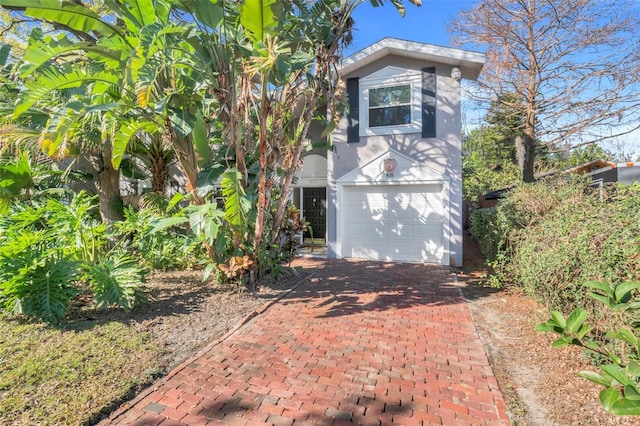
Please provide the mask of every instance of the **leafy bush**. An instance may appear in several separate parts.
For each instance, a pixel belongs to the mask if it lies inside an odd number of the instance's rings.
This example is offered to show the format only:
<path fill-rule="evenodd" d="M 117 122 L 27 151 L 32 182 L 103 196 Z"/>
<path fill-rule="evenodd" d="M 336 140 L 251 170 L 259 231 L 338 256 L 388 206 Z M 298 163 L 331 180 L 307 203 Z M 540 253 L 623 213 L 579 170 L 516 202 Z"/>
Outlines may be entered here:
<path fill-rule="evenodd" d="M 72 284 L 78 273 L 79 263 L 63 253 L 60 248 L 48 245 L 42 238 L 45 233 L 34 231 L 26 231 L 5 240 L 0 249 L 0 302 L 8 312 L 39 317 L 45 321 L 57 324 L 63 318 L 70 300 L 80 291 Z"/>
<path fill-rule="evenodd" d="M 87 265 L 86 275 L 93 291 L 95 295 L 94 297 L 97 308 L 107 308 L 114 305 L 120 306 L 126 311 L 132 309 L 143 297 L 140 287 L 140 283 L 143 282 L 145 271 L 138 264 L 135 259 L 127 255 L 119 254 L 99 261 L 93 264 Z"/>
<path fill-rule="evenodd" d="M 471 223 L 470 232 L 473 237 L 479 242 L 481 251 L 486 257 L 488 262 L 494 261 L 499 252 L 505 249 L 506 244 L 504 232 L 499 229 L 496 216 L 497 214 L 497 207 L 490 207 L 471 211 Z"/>
<path fill-rule="evenodd" d="M 500 164 L 488 164 L 481 160 L 477 160 L 479 156 L 477 152 L 463 159 L 463 199 L 470 201 L 475 201 L 479 196 L 496 189 L 505 187 L 521 180 L 521 173 L 517 164 L 510 162 L 503 162 Z"/>
<path fill-rule="evenodd" d="M 554 348 L 573 345 L 582 347 L 609 363 L 600 366 L 599 374 L 590 370 L 580 371 L 580 376 L 604 388 L 600 391 L 600 401 L 605 410 L 616 415 L 640 415 L 640 341 L 637 330 L 631 327 L 607 327 L 604 336 L 592 333 L 595 327 L 585 322 L 590 314 L 582 308 L 577 308 L 566 318 L 559 311 L 552 311 L 548 320 L 536 326 L 536 331 L 554 333 L 560 336 L 553 343 Z M 627 282 L 612 286 L 599 282 L 588 282 L 584 285 L 594 290 L 588 293 L 589 297 L 599 302 L 613 314 L 628 311 L 637 311 L 640 307 L 640 302 L 632 302 L 632 292 L 640 287 L 640 282 Z"/>
<path fill-rule="evenodd" d="M 84 270 L 89 270 L 95 292 L 96 304 L 100 307 L 118 305 L 128 309 L 138 300 L 138 287 L 141 282 L 141 269 L 124 260 L 113 252 L 108 252 L 107 227 L 98 220 L 96 212 L 96 198 L 81 192 L 68 202 L 50 198 L 43 201 L 15 202 L 0 220 L 0 302 L 8 312 L 36 317 L 48 322 L 56 324 L 63 320 L 70 300 L 78 294 L 83 287 L 81 280 Z"/>
<path fill-rule="evenodd" d="M 567 313 L 580 306 L 586 295 L 580 283 L 593 280 L 614 284 L 627 280 L 636 280 L 640 275 L 640 222 L 637 215 L 640 210 L 640 186 L 616 186 L 606 187 L 603 192 L 592 188 L 583 180 L 575 179 L 567 181 L 522 185 L 515 188 L 494 208 L 475 211 L 472 217 L 472 235 L 481 242 L 481 247 L 492 267 L 494 281 L 522 286 L 529 294 L 547 303 L 549 307 Z M 587 309 L 596 309 L 592 302 L 587 301 Z"/>
<path fill-rule="evenodd" d="M 600 200 L 599 193 L 591 191 L 567 199 L 545 215 L 542 220 L 520 232 L 514 237 L 510 262 L 512 281 L 523 286 L 528 293 L 545 300 L 551 308 L 569 312 L 583 304 L 584 292 L 580 282 L 597 281 L 613 284 L 640 278 L 640 222 L 638 218 L 640 203 L 640 186 L 630 187 L 617 186 L 608 189 L 608 198 Z"/>
<path fill-rule="evenodd" d="M 165 228 L 160 232 L 154 232 L 154 227 L 159 220 L 166 217 L 166 213 L 148 207 L 137 211 L 130 207 L 124 210 L 125 220 L 114 224 L 116 234 L 122 249 L 139 259 L 142 265 L 153 269 L 162 270 L 191 269 L 204 257 L 200 244 L 183 229 L 178 227 Z"/>

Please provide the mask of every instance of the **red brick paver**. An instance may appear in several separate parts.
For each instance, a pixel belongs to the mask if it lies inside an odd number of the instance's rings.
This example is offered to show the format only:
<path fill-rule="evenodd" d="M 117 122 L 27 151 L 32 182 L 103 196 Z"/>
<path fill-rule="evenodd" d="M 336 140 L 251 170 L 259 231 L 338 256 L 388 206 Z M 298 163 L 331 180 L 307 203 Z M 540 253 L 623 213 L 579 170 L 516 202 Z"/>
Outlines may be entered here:
<path fill-rule="evenodd" d="M 403 424 L 408 425 L 505 425 L 509 423 L 503 399 L 455 278 L 447 268 L 428 265 L 313 259 L 297 259 L 297 265 L 312 271 L 314 275 L 290 293 L 224 339 L 210 346 L 118 411 L 103 424 L 152 425 L 258 424 L 289 425 L 307 424 L 334 425 L 352 423 L 367 425 Z"/>

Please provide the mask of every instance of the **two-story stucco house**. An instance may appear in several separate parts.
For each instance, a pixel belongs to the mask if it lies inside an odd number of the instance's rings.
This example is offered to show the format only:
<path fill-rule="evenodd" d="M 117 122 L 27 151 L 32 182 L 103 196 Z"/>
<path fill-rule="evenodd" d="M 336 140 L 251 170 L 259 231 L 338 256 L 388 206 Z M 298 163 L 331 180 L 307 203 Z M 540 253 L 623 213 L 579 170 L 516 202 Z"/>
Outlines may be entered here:
<path fill-rule="evenodd" d="M 342 70 L 349 97 L 350 109 L 333 134 L 334 149 L 325 155 L 313 154 L 303 158 L 303 169 L 294 194 L 306 220 L 310 221 L 315 237 L 326 237 L 328 257 L 436 263 L 455 266 L 462 266 L 462 225 L 461 128 L 460 79 L 477 79 L 484 63 L 484 54 L 391 38 L 386 38 L 344 59 Z"/>

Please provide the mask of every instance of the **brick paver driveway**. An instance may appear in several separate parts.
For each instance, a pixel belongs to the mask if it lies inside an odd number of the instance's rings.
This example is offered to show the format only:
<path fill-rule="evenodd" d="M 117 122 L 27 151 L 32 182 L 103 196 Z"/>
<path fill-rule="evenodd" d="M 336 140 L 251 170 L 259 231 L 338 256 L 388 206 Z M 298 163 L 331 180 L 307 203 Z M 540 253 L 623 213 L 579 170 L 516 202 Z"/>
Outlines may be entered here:
<path fill-rule="evenodd" d="M 504 402 L 463 298 L 453 276 L 447 268 L 435 266 L 338 260 L 298 259 L 296 264 L 314 273 L 293 291 L 221 341 L 214 344 L 176 369 L 168 376 L 121 409 L 105 423 L 142 425 L 261 424 L 395 424 L 492 425 L 509 424 Z"/>

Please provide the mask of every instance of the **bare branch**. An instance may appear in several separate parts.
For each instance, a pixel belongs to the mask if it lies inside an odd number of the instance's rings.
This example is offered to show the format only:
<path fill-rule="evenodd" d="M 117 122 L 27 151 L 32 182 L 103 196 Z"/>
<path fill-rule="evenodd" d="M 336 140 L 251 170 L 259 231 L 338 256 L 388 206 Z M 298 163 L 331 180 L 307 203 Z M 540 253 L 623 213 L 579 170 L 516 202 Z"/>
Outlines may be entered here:
<path fill-rule="evenodd" d="M 514 95 L 523 103 L 506 105 L 525 118 L 521 131 L 531 139 L 531 150 L 538 144 L 579 146 L 630 133 L 629 129 L 637 128 L 640 121 L 640 33 L 637 27 L 640 15 L 640 3 L 630 0 L 571 0 L 481 0 L 474 8 L 462 12 L 459 18 L 449 26 L 456 35 L 455 44 L 486 51 L 487 63 L 478 84 L 481 89 L 474 92 L 483 101 L 502 99 L 506 93 Z M 528 157 L 529 163 L 520 165 L 533 171 L 534 151 Z"/>

